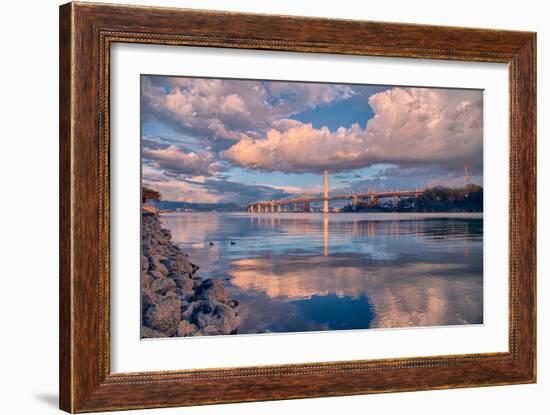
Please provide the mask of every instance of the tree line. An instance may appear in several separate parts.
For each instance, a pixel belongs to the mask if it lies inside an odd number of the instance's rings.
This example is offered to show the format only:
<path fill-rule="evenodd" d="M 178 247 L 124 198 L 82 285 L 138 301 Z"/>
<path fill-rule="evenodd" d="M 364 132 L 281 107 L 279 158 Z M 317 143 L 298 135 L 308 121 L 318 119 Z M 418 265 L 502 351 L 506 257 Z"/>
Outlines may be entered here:
<path fill-rule="evenodd" d="M 401 198 L 396 202 L 392 200 L 386 200 L 380 201 L 375 205 L 361 203 L 356 206 L 349 204 L 342 209 L 347 212 L 422 212 L 483 212 L 483 187 L 474 184 L 470 184 L 460 188 L 453 188 L 437 186 L 426 189 L 423 193 L 415 197 Z"/>

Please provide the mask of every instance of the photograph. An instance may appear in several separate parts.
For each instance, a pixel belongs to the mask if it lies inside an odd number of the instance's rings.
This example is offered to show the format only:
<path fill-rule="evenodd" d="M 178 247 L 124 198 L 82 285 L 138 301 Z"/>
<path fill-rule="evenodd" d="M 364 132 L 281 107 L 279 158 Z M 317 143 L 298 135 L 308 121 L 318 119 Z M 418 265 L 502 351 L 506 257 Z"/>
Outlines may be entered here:
<path fill-rule="evenodd" d="M 141 339 L 154 338 L 408 328 L 483 324 L 483 90 L 400 85 L 321 83 L 300 81 L 208 78 L 173 75 L 141 74 L 140 111 L 141 174 L 141 232 Z"/>
<path fill-rule="evenodd" d="M 9 415 L 107 414 L 164 415 L 360 415 L 378 413 L 393 415 L 546 414 L 550 408 L 549 305 L 544 292 L 550 259 L 550 218 L 545 204 L 550 167 L 549 89 L 539 86 L 550 74 L 550 26 L 545 2 L 462 2 L 446 8 L 437 0 L 377 2 L 297 0 L 124 0 L 120 2 L 32 0 L 4 3 L 3 134 L 2 148 L 4 264 L 2 368 L 5 386 L 0 412 Z"/>

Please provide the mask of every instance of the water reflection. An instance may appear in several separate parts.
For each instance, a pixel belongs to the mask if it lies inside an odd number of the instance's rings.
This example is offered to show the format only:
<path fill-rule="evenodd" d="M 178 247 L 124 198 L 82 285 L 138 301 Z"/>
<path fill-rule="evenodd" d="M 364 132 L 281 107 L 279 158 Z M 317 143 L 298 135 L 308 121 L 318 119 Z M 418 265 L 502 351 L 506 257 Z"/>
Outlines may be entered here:
<path fill-rule="evenodd" d="M 172 232 L 174 241 L 187 251 L 193 261 L 200 265 L 202 276 L 226 279 L 231 295 L 240 301 L 242 322 L 239 333 L 250 333 L 384 327 L 401 327 L 482 323 L 482 272 L 483 268 L 482 245 L 483 223 L 480 215 L 372 214 L 319 214 L 283 213 L 252 215 L 232 213 L 182 213 L 164 215 L 162 221 Z"/>
<path fill-rule="evenodd" d="M 324 240 L 324 255 L 325 257 L 328 256 L 328 231 L 328 216 L 325 216 L 323 220 Z"/>

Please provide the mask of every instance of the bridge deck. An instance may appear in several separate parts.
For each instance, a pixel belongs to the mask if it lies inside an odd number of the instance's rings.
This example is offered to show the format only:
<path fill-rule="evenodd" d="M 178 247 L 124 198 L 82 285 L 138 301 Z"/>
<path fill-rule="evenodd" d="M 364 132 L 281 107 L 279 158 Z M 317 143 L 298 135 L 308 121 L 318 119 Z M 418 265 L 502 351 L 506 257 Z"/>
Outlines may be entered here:
<path fill-rule="evenodd" d="M 273 206 L 275 207 L 288 205 L 296 203 L 307 203 L 323 201 L 357 199 L 378 199 L 400 197 L 413 197 L 422 194 L 424 190 L 408 190 L 404 191 L 388 191 L 378 192 L 354 193 L 339 195 L 330 195 L 327 197 L 320 195 L 304 196 L 288 199 L 284 199 L 258 202 L 247 205 L 248 209 L 259 207 L 264 208 Z"/>

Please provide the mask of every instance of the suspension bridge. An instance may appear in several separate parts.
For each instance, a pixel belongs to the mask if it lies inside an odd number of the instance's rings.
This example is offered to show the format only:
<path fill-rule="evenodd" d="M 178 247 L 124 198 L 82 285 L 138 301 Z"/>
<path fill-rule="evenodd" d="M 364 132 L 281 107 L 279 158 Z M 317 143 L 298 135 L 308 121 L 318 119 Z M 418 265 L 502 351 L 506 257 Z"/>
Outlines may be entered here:
<path fill-rule="evenodd" d="M 306 195 L 292 195 L 286 198 L 274 200 L 264 200 L 251 203 L 247 207 L 248 213 L 269 213 L 292 212 L 310 212 L 312 209 L 311 204 L 315 202 L 322 202 L 322 212 L 330 213 L 329 202 L 333 201 L 346 200 L 353 201 L 353 205 L 357 207 L 360 203 L 375 206 L 380 199 L 397 199 L 413 197 L 417 196 L 423 193 L 425 189 L 405 190 L 381 191 L 342 189 L 338 189 L 329 192 L 328 179 L 328 172 L 324 171 L 324 192 Z"/>

